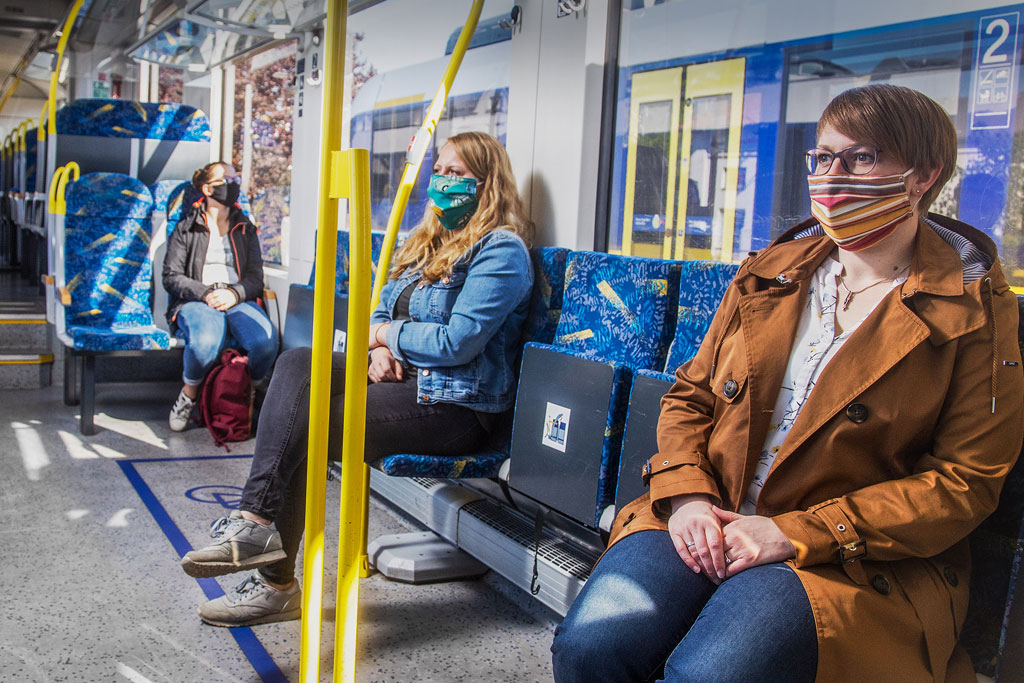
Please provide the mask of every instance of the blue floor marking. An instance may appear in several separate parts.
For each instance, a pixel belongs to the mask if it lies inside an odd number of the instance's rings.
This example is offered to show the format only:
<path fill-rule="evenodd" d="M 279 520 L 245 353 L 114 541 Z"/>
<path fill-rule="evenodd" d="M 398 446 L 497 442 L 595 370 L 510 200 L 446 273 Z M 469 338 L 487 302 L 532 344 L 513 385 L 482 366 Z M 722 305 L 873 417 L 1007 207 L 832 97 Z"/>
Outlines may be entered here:
<path fill-rule="evenodd" d="M 235 458 L 251 458 L 251 455 L 230 455 L 226 456 L 210 456 L 150 459 L 118 460 L 118 464 L 155 520 L 181 558 L 193 549 L 185 537 L 152 491 L 135 468 L 134 463 L 140 463 Z M 259 641 L 251 628 L 245 627 L 227 628 L 263 682 L 269 683 L 288 682 L 286 677 Z M 212 578 L 196 579 L 208 599 L 214 599 L 224 595 L 220 585 Z"/>

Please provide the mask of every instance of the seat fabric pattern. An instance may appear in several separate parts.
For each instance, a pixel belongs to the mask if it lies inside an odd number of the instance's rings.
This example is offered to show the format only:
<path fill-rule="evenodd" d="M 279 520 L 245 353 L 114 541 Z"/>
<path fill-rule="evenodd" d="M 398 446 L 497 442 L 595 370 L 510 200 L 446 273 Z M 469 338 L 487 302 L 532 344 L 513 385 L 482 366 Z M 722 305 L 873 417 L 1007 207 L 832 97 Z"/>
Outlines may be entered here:
<path fill-rule="evenodd" d="M 720 302 L 739 267 L 735 264 L 711 261 L 689 261 L 681 263 L 679 294 L 675 333 L 664 368 L 666 373 L 672 374 L 680 366 L 694 357 L 708 329 Z"/>
<path fill-rule="evenodd" d="M 970 656 L 976 672 L 994 677 L 999 663 L 1003 657 L 1009 616 L 1024 554 L 1024 457 L 1020 457 L 1008 476 L 1000 496 L 998 508 L 969 537 L 972 556 L 972 566 L 969 607 L 959 640 Z M 1024 352 L 1024 297 L 1017 295 L 1021 323 L 1018 328 L 1018 340 Z"/>
<path fill-rule="evenodd" d="M 165 349 L 171 345 L 168 335 L 153 324 L 150 300 L 152 266 L 149 256 L 152 199 L 148 188 L 137 180 L 121 174 L 96 173 L 86 175 L 68 187 L 65 236 L 65 279 L 72 301 L 65 311 L 66 328 L 75 349 L 97 351 Z"/>
<path fill-rule="evenodd" d="M 348 297 L 350 232 L 345 230 L 337 232 L 335 294 L 342 297 Z M 375 231 L 371 233 L 371 278 L 376 278 L 377 265 L 384 243 L 385 233 Z M 315 260 L 314 267 L 311 271 L 307 287 L 309 289 L 313 289 L 315 282 Z M 396 241 L 395 252 L 405 243 L 406 235 L 399 234 Z"/>
<path fill-rule="evenodd" d="M 211 137 L 209 122 L 205 114 L 191 106 L 174 103 L 145 103 L 122 100 L 89 98 L 76 100 L 59 109 L 56 116 L 56 127 L 59 134 L 122 138 L 137 138 L 188 141 L 209 141 Z"/>
<path fill-rule="evenodd" d="M 439 478 L 483 478 L 496 476 L 501 464 L 508 456 L 507 452 L 496 451 L 477 453 L 461 457 L 400 454 L 385 457 L 378 461 L 378 467 L 388 476 Z"/>
<path fill-rule="evenodd" d="M 556 247 L 535 247 L 529 250 L 534 270 L 534 283 L 531 295 L 530 306 L 524 327 L 523 340 L 550 344 L 554 338 L 563 305 L 566 265 L 570 250 Z"/>
<path fill-rule="evenodd" d="M 182 195 L 183 185 L 190 185 L 190 181 L 174 180 L 162 180 L 150 185 L 149 188 L 153 201 L 152 211 L 155 213 L 166 213 L 173 200 L 178 200 Z M 180 201 L 176 201 L 177 209 L 180 214 Z"/>
<path fill-rule="evenodd" d="M 581 357 L 604 361 L 617 361 L 633 368 L 663 368 L 673 330 L 669 302 L 675 300 L 678 283 L 679 263 L 657 259 L 621 256 L 592 252 L 573 252 L 568 260 L 562 309 L 553 344 L 580 353 Z"/>

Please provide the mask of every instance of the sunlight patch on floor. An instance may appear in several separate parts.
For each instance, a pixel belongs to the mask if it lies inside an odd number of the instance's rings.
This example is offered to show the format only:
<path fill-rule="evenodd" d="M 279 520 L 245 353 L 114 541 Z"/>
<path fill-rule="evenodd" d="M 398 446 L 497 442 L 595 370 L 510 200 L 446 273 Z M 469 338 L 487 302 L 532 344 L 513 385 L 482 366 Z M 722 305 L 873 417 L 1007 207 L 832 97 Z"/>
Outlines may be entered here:
<path fill-rule="evenodd" d="M 41 438 L 36 429 L 23 422 L 12 422 L 11 426 L 14 431 L 28 481 L 41 481 L 41 471 L 52 463 L 46 452 Z"/>

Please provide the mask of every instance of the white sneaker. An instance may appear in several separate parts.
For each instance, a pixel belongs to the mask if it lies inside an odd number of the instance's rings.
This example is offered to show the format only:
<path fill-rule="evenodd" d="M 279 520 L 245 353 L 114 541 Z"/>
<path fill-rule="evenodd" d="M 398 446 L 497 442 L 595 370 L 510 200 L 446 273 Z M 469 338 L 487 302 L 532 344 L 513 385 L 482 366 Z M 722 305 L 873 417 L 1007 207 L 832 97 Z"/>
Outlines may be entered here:
<path fill-rule="evenodd" d="M 198 612 L 201 619 L 210 625 L 226 627 L 250 626 L 260 624 L 292 620 L 301 618 L 301 592 L 298 581 L 294 580 L 288 588 L 281 590 L 269 586 L 258 571 L 254 571 L 247 579 L 224 595 L 199 606 Z"/>
<path fill-rule="evenodd" d="M 169 416 L 169 425 L 171 430 L 175 432 L 180 432 L 185 430 L 188 424 L 196 400 L 187 396 L 183 388 L 179 394 L 173 406 Z"/>

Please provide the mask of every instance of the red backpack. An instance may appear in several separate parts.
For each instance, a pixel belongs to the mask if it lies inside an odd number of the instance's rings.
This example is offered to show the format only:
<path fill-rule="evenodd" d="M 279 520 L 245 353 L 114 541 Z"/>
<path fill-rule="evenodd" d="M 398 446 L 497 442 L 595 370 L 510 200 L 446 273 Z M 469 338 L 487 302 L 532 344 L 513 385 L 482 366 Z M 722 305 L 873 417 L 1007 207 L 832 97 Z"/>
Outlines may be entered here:
<path fill-rule="evenodd" d="M 247 356 L 242 355 L 235 349 L 229 348 L 223 351 L 219 363 L 212 368 L 205 380 L 199 401 L 198 411 L 200 422 L 207 426 L 217 446 L 221 446 L 228 442 L 248 440 L 251 429 L 253 406 L 253 392 Z"/>

